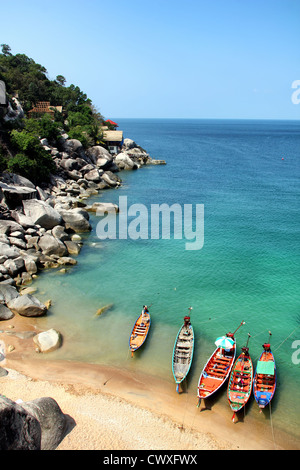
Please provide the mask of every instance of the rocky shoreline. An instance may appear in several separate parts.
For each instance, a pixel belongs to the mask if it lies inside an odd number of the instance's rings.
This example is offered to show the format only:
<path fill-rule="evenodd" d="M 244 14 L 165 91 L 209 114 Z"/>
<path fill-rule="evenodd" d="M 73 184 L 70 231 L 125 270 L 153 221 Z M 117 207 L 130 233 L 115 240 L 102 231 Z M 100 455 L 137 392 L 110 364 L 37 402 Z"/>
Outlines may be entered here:
<path fill-rule="evenodd" d="M 114 156 L 101 146 L 95 146 L 85 150 L 80 142 L 63 134 L 60 139 L 58 147 L 53 147 L 44 139 L 40 139 L 42 145 L 51 155 L 56 165 L 57 171 L 46 185 L 36 186 L 28 179 L 12 173 L 4 173 L 0 175 L 0 322 L 7 325 L 8 330 L 0 331 L 6 333 L 14 326 L 6 323 L 16 316 L 27 317 L 39 317 L 45 315 L 51 306 L 51 300 L 43 303 L 33 295 L 34 291 L 29 285 L 44 269 L 58 268 L 64 272 L 67 265 L 75 265 L 78 261 L 73 257 L 80 253 L 83 242 L 80 233 L 92 231 L 89 213 L 100 209 L 103 214 L 107 211 L 119 211 L 115 204 L 98 202 L 88 206 L 88 198 L 104 190 L 119 187 L 122 182 L 117 173 L 122 170 L 136 170 L 145 165 L 166 163 L 151 159 L 147 152 L 130 139 L 125 139 L 120 153 Z M 20 404 L 4 396 L 0 396 L 0 450 L 55 449 L 65 436 L 67 427 L 66 417 L 55 400 L 47 397 Z M 33 350 L 39 353 L 48 353 L 62 346 L 62 334 L 53 328 L 47 331 L 27 331 L 19 333 L 21 337 L 32 338 Z M 0 376 L 4 377 L 9 373 L 4 367 L 6 356 L 14 350 L 14 345 L 6 346 L 0 339 Z"/>
<path fill-rule="evenodd" d="M 79 140 L 69 139 L 65 133 L 60 138 L 58 148 L 50 146 L 46 139 L 41 139 L 41 144 L 51 155 L 57 167 L 57 173 L 51 176 L 49 182 L 41 187 L 35 185 L 27 179 L 16 174 L 4 173 L 0 176 L 0 320 L 9 320 L 16 314 L 27 316 L 38 316 L 46 314 L 51 302 L 46 307 L 28 291 L 28 286 L 41 270 L 60 267 L 63 272 L 66 265 L 75 265 L 78 261 L 73 257 L 79 254 L 83 242 L 80 234 L 91 230 L 89 219 L 89 212 L 101 209 L 103 213 L 112 210 L 118 211 L 118 206 L 108 203 L 98 203 L 88 206 L 88 198 L 108 189 L 119 187 L 123 183 L 117 172 L 124 170 L 136 170 L 145 165 L 166 163 L 163 161 L 153 160 L 147 152 L 130 139 L 125 139 L 120 153 L 113 156 L 102 146 L 92 146 L 85 151 Z"/>

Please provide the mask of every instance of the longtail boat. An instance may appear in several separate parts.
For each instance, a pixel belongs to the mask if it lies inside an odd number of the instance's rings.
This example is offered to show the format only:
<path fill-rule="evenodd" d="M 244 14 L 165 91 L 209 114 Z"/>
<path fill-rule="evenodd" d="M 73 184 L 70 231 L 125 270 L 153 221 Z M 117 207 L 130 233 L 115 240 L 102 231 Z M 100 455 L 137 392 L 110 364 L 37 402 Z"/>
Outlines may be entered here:
<path fill-rule="evenodd" d="M 263 351 L 257 364 L 257 365 L 254 377 L 253 388 L 253 392 L 257 403 L 261 411 L 269 404 L 273 397 L 275 392 L 276 386 L 276 368 L 274 356 L 271 350 L 270 343 L 263 343 Z M 272 332 L 269 332 L 270 337 Z"/>
<path fill-rule="evenodd" d="M 236 330 L 232 333 L 228 332 L 225 336 L 218 338 L 215 342 L 217 348 L 213 353 L 205 365 L 200 375 L 198 385 L 198 408 L 200 405 L 201 399 L 205 399 L 209 397 L 219 389 L 226 381 L 231 371 L 235 359 L 236 351 L 236 341 L 234 337 L 236 331 L 246 322 L 242 322 Z"/>
<path fill-rule="evenodd" d="M 176 391 L 179 393 L 180 384 L 184 381 L 190 369 L 192 361 L 194 348 L 194 331 L 190 321 L 190 316 L 184 316 L 184 323 L 179 330 L 175 342 L 173 350 L 172 367 L 173 374 L 176 384 Z"/>
<path fill-rule="evenodd" d="M 131 353 L 132 358 L 134 353 L 134 352 L 141 347 L 144 343 L 147 337 L 150 328 L 151 322 L 150 314 L 147 308 L 144 305 L 142 312 L 138 317 L 135 322 L 129 339 L 129 346 Z"/>
<path fill-rule="evenodd" d="M 249 333 L 248 338 L 246 346 L 242 348 L 242 352 L 237 359 L 234 364 L 230 375 L 227 392 L 227 395 L 230 406 L 233 411 L 232 421 L 234 422 L 235 418 L 235 414 L 245 406 L 249 399 L 251 394 L 253 382 L 253 364 L 249 353 L 248 342 L 250 337 Z"/>

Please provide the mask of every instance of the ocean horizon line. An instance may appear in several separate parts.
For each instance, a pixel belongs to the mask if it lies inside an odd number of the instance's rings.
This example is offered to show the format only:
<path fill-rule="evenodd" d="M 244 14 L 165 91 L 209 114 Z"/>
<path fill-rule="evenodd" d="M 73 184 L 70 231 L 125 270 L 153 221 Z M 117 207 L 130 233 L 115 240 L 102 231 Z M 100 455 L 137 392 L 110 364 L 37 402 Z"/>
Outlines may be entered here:
<path fill-rule="evenodd" d="M 300 123 L 300 117 L 297 119 L 275 118 L 211 118 L 177 117 L 113 117 L 113 119 L 120 120 L 177 120 L 182 120 L 205 121 L 244 121 L 242 122 L 249 121 L 253 121 L 258 122 L 256 121 L 268 122 L 272 121 L 273 122 L 295 122 Z"/>

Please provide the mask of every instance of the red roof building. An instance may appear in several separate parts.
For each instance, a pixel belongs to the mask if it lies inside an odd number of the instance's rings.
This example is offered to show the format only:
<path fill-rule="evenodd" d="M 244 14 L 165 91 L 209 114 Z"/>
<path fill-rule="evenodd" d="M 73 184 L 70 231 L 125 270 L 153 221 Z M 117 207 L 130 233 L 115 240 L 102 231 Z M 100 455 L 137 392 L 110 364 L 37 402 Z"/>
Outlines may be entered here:
<path fill-rule="evenodd" d="M 109 119 L 104 122 L 107 122 L 116 127 L 118 127 L 118 124 Z"/>

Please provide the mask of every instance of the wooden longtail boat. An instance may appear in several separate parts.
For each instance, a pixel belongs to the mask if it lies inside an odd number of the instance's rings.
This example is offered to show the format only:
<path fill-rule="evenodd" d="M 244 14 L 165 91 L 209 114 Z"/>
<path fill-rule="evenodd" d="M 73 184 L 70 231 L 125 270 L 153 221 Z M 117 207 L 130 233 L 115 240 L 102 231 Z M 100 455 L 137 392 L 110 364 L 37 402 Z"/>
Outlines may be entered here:
<path fill-rule="evenodd" d="M 235 359 L 236 351 L 236 341 L 233 334 L 246 322 L 242 322 L 234 333 L 227 333 L 226 336 L 220 338 L 215 342 L 218 346 L 205 365 L 199 378 L 198 387 L 198 408 L 200 405 L 201 400 L 209 397 L 219 389 L 226 381 L 231 371 Z"/>
<path fill-rule="evenodd" d="M 254 377 L 253 386 L 253 391 L 255 399 L 259 406 L 260 411 L 268 405 L 272 399 L 274 395 L 276 387 L 276 368 L 274 356 L 271 350 L 270 343 L 264 343 L 263 346 L 264 350 L 261 355 L 257 365 Z"/>
<path fill-rule="evenodd" d="M 133 358 L 133 353 L 143 345 L 147 337 L 150 328 L 151 322 L 150 313 L 143 309 L 142 313 L 138 317 L 133 327 L 129 340 L 129 347 L 131 351 L 131 355 Z"/>
<path fill-rule="evenodd" d="M 253 364 L 249 352 L 248 344 L 249 338 L 248 339 L 246 347 L 242 347 L 242 352 L 237 359 L 234 364 L 230 375 L 227 392 L 227 395 L 230 406 L 233 411 L 232 421 L 234 422 L 236 412 L 240 410 L 245 406 L 249 399 L 251 394 L 253 382 Z"/>
<path fill-rule="evenodd" d="M 186 316 L 184 319 L 184 323 L 181 327 L 177 335 L 173 349 L 172 368 L 174 378 L 177 385 L 176 390 L 179 394 L 179 387 L 186 377 L 190 369 L 192 361 L 194 348 L 194 331 L 192 326 L 190 322 L 190 317 Z"/>

